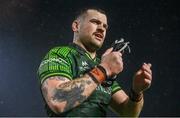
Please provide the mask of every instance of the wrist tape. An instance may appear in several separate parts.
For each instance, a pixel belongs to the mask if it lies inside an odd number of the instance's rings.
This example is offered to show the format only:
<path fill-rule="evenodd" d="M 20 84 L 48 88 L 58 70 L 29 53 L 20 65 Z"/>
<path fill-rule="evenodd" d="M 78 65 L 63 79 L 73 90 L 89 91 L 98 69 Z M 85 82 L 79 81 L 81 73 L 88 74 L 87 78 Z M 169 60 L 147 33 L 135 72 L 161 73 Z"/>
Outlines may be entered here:
<path fill-rule="evenodd" d="M 102 66 L 98 65 L 98 66 L 94 68 L 88 73 L 91 78 L 97 83 L 99 83 L 99 84 L 103 82 L 107 77 L 106 71 Z"/>

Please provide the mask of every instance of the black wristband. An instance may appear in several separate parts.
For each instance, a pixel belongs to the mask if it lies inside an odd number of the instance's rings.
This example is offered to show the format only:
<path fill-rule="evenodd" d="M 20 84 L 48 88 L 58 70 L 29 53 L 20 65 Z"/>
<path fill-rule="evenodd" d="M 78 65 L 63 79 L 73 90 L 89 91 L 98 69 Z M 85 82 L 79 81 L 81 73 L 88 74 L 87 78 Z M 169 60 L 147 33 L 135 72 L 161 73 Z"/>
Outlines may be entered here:
<path fill-rule="evenodd" d="M 129 97 L 131 101 L 136 102 L 142 101 L 141 100 L 143 97 L 143 93 L 138 94 L 135 92 L 134 91 L 131 87 L 129 94 Z"/>
<path fill-rule="evenodd" d="M 95 83 L 99 84 L 98 80 L 90 73 L 87 73 Z"/>
<path fill-rule="evenodd" d="M 106 71 L 104 67 L 100 65 L 97 65 L 97 69 L 98 68 L 104 73 L 105 77 L 106 80 L 108 78 L 107 75 Z"/>

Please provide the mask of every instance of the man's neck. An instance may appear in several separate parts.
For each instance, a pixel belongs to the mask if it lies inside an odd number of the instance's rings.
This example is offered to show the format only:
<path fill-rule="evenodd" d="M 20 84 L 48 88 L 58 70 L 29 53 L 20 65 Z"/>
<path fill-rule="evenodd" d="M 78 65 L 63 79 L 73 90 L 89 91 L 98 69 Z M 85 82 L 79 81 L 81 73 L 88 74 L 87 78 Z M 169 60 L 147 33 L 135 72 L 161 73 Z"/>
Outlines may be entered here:
<path fill-rule="evenodd" d="M 76 44 L 85 50 L 91 57 L 93 60 L 96 56 L 96 51 L 93 52 L 89 51 L 88 50 L 84 45 L 76 40 L 75 40 L 72 42 Z"/>

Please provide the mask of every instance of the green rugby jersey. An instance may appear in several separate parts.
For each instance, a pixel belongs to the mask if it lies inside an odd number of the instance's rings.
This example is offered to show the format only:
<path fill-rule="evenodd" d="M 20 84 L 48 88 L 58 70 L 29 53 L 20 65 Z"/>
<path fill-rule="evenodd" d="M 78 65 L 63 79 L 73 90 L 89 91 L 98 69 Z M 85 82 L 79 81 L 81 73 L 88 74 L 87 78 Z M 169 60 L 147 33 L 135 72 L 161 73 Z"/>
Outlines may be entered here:
<path fill-rule="evenodd" d="M 58 47 L 51 49 L 42 61 L 39 67 L 38 72 L 39 79 L 41 83 L 49 77 L 54 76 L 63 76 L 72 80 L 79 77 L 91 69 L 96 65 L 100 63 L 100 59 L 96 58 L 92 59 L 89 54 L 85 52 L 82 48 L 75 44 L 69 44 L 71 45 Z M 106 113 L 111 97 L 112 94 L 121 89 L 121 88 L 115 80 L 113 84 L 111 87 L 105 87 L 101 85 L 99 85 L 93 93 L 89 96 L 87 100 L 85 100 L 82 104 L 75 108 L 62 114 L 56 114 L 46 105 L 48 116 L 106 116 Z"/>

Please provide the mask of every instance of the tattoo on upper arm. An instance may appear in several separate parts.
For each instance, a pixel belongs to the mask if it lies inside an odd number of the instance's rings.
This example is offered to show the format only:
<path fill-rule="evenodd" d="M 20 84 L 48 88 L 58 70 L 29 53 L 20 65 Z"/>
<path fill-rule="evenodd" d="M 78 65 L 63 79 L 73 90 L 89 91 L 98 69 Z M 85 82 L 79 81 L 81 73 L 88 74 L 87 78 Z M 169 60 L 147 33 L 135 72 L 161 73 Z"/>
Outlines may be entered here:
<path fill-rule="evenodd" d="M 47 97 L 48 91 L 48 81 L 46 79 L 42 85 L 42 92 L 45 98 Z M 66 78 L 58 76 L 56 76 L 48 78 L 48 80 L 53 80 L 62 81 L 66 81 Z"/>
<path fill-rule="evenodd" d="M 85 88 L 85 86 L 91 84 L 91 81 L 89 80 L 75 80 L 73 81 L 69 81 L 60 85 L 59 86 L 59 87 L 54 90 L 54 94 L 52 98 L 54 101 L 61 102 L 66 102 L 66 108 L 65 106 L 64 111 L 66 111 L 73 107 L 74 105 L 78 103 L 82 103 L 86 98 L 87 100 L 87 96 L 83 95 L 82 93 L 84 92 Z"/>

